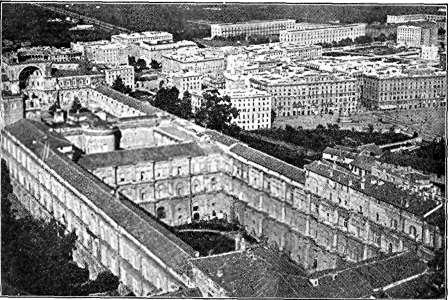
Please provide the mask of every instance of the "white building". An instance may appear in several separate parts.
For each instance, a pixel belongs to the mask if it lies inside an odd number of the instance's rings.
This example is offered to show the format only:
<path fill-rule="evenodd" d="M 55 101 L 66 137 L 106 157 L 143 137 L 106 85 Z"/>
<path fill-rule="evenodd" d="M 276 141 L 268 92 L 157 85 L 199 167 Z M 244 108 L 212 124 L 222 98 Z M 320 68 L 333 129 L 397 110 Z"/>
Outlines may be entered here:
<path fill-rule="evenodd" d="M 360 82 L 357 78 L 341 73 L 326 73 L 311 71 L 304 71 L 296 70 L 289 72 L 280 72 L 276 73 L 270 72 L 253 76 L 249 80 L 251 87 L 266 91 L 272 96 L 273 108 L 276 112 L 278 116 L 293 116 L 347 112 L 355 112 L 359 109 L 361 92 Z"/>
<path fill-rule="evenodd" d="M 200 50 L 178 53 L 174 53 L 170 54 L 162 55 L 162 69 L 164 73 L 176 72 L 184 70 L 193 71 L 197 72 L 201 74 L 206 74 L 206 73 L 223 71 L 225 67 L 224 55 L 218 52 L 205 49 L 204 50 Z"/>
<path fill-rule="evenodd" d="M 135 85 L 134 80 L 135 75 L 134 74 L 134 68 L 133 66 L 125 65 L 122 65 L 118 66 L 109 66 L 104 68 L 105 78 L 106 83 L 111 86 L 112 86 L 118 76 L 119 77 L 121 78 L 124 84 L 132 89 L 134 89 Z"/>
<path fill-rule="evenodd" d="M 436 46 L 424 46 L 424 44 L 421 48 L 421 59 L 428 60 L 439 60 L 439 52 L 438 54 L 439 48 Z"/>
<path fill-rule="evenodd" d="M 426 23 L 427 24 L 416 25 L 418 26 L 410 25 L 403 25 L 397 27 L 397 44 L 402 45 L 408 47 L 420 47 L 424 45 L 427 46 L 435 45 L 437 41 L 437 28 L 434 24 Z"/>
<path fill-rule="evenodd" d="M 220 97 L 227 96 L 230 98 L 232 106 L 238 109 L 239 113 L 238 117 L 232 120 L 232 123 L 238 125 L 241 129 L 248 130 L 254 130 L 271 127 L 271 97 L 269 93 L 255 89 L 247 88 L 249 89 L 245 89 L 227 90 L 229 89 L 218 90 Z M 192 109 L 194 113 L 201 105 L 203 98 L 202 93 L 198 92 L 194 92 L 192 95 Z"/>
<path fill-rule="evenodd" d="M 280 32 L 279 38 L 280 42 L 295 42 L 300 43 L 304 45 L 312 45 L 320 43 L 331 43 L 334 41 L 338 41 L 342 40 L 346 38 L 350 38 L 354 40 L 357 37 L 366 35 L 366 24 L 358 23 L 359 24 L 339 25 L 328 25 L 327 27 L 307 28 L 288 30 Z"/>
<path fill-rule="evenodd" d="M 287 19 L 283 20 L 255 20 L 247 22 L 235 23 L 231 23 L 211 24 L 211 38 L 218 36 L 227 37 L 231 36 L 246 35 L 267 35 L 278 34 L 280 31 L 285 30 L 293 29 L 295 25 L 296 21 L 291 19 Z"/>
<path fill-rule="evenodd" d="M 410 15 L 387 15 L 387 23 L 391 24 L 404 23 L 412 22 L 427 21 L 431 21 L 435 22 L 440 21 L 444 22 L 446 18 L 445 15 L 440 15 L 420 14 L 412 14 Z"/>
<path fill-rule="evenodd" d="M 166 76 L 166 83 L 175 86 L 179 91 L 179 97 L 182 98 L 185 91 L 192 92 L 201 90 L 202 77 L 199 73 L 192 71 L 180 71 L 175 73 L 171 73 Z"/>
<path fill-rule="evenodd" d="M 136 57 L 140 58 L 145 60 L 148 65 L 154 60 L 160 63 L 162 60 L 162 56 L 166 54 L 170 54 L 179 51 L 187 51 L 191 50 L 198 49 L 198 46 L 192 41 L 183 40 L 178 42 L 172 43 L 165 43 L 157 44 L 142 42 L 135 46 L 136 50 Z"/>
<path fill-rule="evenodd" d="M 111 42 L 103 40 L 101 41 L 87 42 L 83 42 L 71 43 L 71 48 L 79 51 L 83 52 L 86 57 L 93 62 L 98 64 L 115 65 L 119 65 L 128 64 L 129 48 L 125 45 L 118 43 Z"/>
<path fill-rule="evenodd" d="M 135 43 L 144 42 L 152 43 L 163 42 L 173 42 L 173 36 L 171 33 L 158 31 L 147 31 L 147 32 L 124 34 L 114 35 L 111 37 L 111 41 L 127 45 Z"/>

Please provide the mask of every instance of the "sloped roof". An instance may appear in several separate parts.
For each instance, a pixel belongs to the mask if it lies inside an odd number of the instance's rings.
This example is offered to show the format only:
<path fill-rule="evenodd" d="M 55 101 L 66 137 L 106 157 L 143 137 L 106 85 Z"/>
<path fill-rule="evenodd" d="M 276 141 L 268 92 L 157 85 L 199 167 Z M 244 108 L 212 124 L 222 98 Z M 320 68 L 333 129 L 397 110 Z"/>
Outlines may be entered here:
<path fill-rule="evenodd" d="M 381 184 L 371 182 L 379 182 L 379 179 L 373 176 L 369 175 L 364 176 L 365 179 L 364 188 L 361 187 L 361 177 L 354 174 L 347 170 L 340 167 L 335 167 L 330 164 L 323 161 L 315 161 L 305 166 L 305 168 L 324 177 L 329 178 L 348 187 L 349 181 L 353 182 L 351 188 L 371 197 L 392 205 L 402 209 L 418 216 L 422 216 L 429 211 L 437 206 L 437 202 L 429 199 L 424 201 L 422 199 L 418 194 L 414 194 L 409 191 L 401 189 L 389 182 L 385 181 L 381 181 Z"/>
<path fill-rule="evenodd" d="M 115 151 L 100 153 L 89 154 L 82 157 L 78 160 L 78 164 L 79 164 L 89 170 L 105 167 L 116 166 L 134 165 L 139 162 L 160 161 L 166 161 L 176 157 L 194 157 L 206 155 L 206 152 L 199 146 L 195 143 L 186 143 L 182 144 L 176 144 L 157 147 L 141 148 Z"/>
<path fill-rule="evenodd" d="M 273 157 L 262 152 L 241 144 L 237 144 L 231 147 L 230 151 L 246 159 L 269 169 L 295 181 L 304 184 L 305 182 L 305 171 L 297 167 L 291 165 L 279 159 Z"/>
<path fill-rule="evenodd" d="M 13 135 L 38 156 L 43 159 L 43 144 L 32 142 L 35 137 L 47 136 L 50 144 L 51 151 L 45 162 L 50 168 L 65 180 L 70 183 L 72 187 L 80 192 L 121 227 L 134 237 L 149 250 L 175 271 L 183 272 L 187 260 L 195 255 L 195 251 L 163 226 L 158 221 L 131 202 L 123 197 L 118 199 L 112 195 L 112 190 L 97 178 L 69 159 L 69 158 L 55 150 L 55 146 L 69 144 L 68 141 L 57 138 L 55 134 L 48 131 L 45 125 L 28 120 L 22 120 L 6 127 L 5 130 Z"/>
<path fill-rule="evenodd" d="M 95 90 L 124 104 L 149 115 L 152 115 L 158 113 L 165 112 L 149 104 L 149 103 L 141 101 L 121 93 L 107 86 L 101 85 L 95 86 Z"/>

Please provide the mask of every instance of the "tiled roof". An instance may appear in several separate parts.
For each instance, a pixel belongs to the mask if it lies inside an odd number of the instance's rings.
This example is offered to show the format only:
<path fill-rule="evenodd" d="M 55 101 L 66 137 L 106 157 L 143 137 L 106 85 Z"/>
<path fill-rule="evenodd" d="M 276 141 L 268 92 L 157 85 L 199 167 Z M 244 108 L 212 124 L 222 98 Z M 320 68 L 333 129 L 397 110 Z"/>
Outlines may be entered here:
<path fill-rule="evenodd" d="M 84 156 L 79 159 L 78 163 L 82 166 L 89 170 L 103 167 L 133 165 L 139 162 L 152 161 L 166 161 L 176 157 L 194 157 L 206 155 L 206 152 L 199 146 L 195 143 L 185 143 L 183 144 L 176 144 L 163 146 L 159 147 L 141 148 L 125 150 L 120 150 L 109 152 L 89 154 Z"/>
<path fill-rule="evenodd" d="M 361 177 L 354 174 L 347 170 L 340 167 L 335 167 L 328 163 L 320 161 L 315 161 L 305 166 L 305 168 L 322 176 L 329 178 L 348 187 L 350 179 L 352 182 L 352 188 L 364 194 L 412 213 L 418 216 L 422 216 L 427 212 L 436 207 L 438 203 L 430 199 L 423 201 L 422 197 L 409 191 L 398 188 L 393 184 L 386 181 L 382 181 L 375 177 L 370 175 L 365 175 L 364 189 L 361 188 Z M 331 175 L 331 171 L 333 171 L 333 175 Z"/>
<path fill-rule="evenodd" d="M 291 165 L 278 159 L 244 145 L 238 144 L 231 147 L 230 151 L 246 159 L 269 169 L 293 180 L 305 184 L 305 171 L 297 167 Z"/>
<path fill-rule="evenodd" d="M 218 255 L 194 259 L 191 262 L 214 281 L 226 290 L 229 297 L 311 297 L 319 294 L 314 294 L 306 275 L 305 271 L 296 264 L 283 257 L 279 252 L 267 247 L 260 246 L 249 250 Z"/>
<path fill-rule="evenodd" d="M 327 270 L 315 273 L 310 277 L 319 281 L 317 287 L 323 296 L 331 298 L 354 298 L 367 297 L 373 294 L 375 289 L 379 289 L 399 281 L 424 272 L 426 268 L 426 264 L 419 258 L 415 252 L 408 251 L 396 254 L 390 255 L 381 259 L 375 258 L 362 262 L 357 263 L 342 270 Z"/>
<path fill-rule="evenodd" d="M 356 158 L 356 154 L 343 149 L 338 149 L 330 147 L 326 147 L 323 152 L 323 153 L 327 153 L 331 155 L 339 156 L 339 157 L 355 159 Z"/>
<path fill-rule="evenodd" d="M 234 144 L 239 143 L 239 140 L 213 130 L 208 130 L 204 133 L 211 137 L 211 139 L 220 143 L 226 146 L 230 146 Z"/>
<path fill-rule="evenodd" d="M 371 172 L 372 168 L 375 164 L 376 163 L 376 159 L 373 157 L 360 155 L 356 157 L 350 164 L 360 169 L 365 170 Z"/>
<path fill-rule="evenodd" d="M 175 126 L 163 126 L 156 128 L 157 131 L 161 131 L 166 133 L 180 140 L 187 141 L 187 140 L 191 141 L 195 140 L 194 136 L 193 135 L 188 133 L 185 131 L 180 129 Z"/>
<path fill-rule="evenodd" d="M 107 86 L 101 85 L 95 86 L 95 90 L 124 104 L 149 115 L 152 115 L 157 113 L 164 112 L 163 111 L 149 104 L 126 95 L 119 92 Z"/>
<path fill-rule="evenodd" d="M 50 145 L 52 149 L 45 163 L 55 172 L 65 180 L 71 184 L 71 186 L 80 192 L 120 226 L 175 271 L 182 272 L 185 267 L 185 262 L 190 258 L 194 256 L 195 251 L 172 233 L 151 216 L 140 209 L 130 201 L 123 199 L 118 199 L 112 195 L 112 190 L 97 178 L 83 169 L 64 155 L 55 150 L 53 144 Z M 55 139 L 52 133 L 48 132 L 43 124 L 26 120 L 22 120 L 6 127 L 5 130 L 9 132 L 21 141 L 37 155 L 42 158 L 43 154 L 43 147 L 40 143 L 33 144 L 32 141 L 36 136 L 41 136 L 48 135 L 48 140 L 52 141 Z M 58 143 L 58 138 L 54 145 Z M 35 147 L 28 147 L 32 145 Z"/>

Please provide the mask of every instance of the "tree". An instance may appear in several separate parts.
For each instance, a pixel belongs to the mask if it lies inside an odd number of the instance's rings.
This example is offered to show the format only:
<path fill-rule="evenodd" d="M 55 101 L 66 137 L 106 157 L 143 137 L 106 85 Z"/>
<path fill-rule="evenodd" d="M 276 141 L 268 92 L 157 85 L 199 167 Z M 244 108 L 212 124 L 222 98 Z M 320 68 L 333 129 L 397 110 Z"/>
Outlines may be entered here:
<path fill-rule="evenodd" d="M 134 68 L 136 64 L 136 60 L 134 56 L 128 56 L 128 63 L 130 66 L 134 66 Z"/>
<path fill-rule="evenodd" d="M 152 59 L 150 64 L 152 69 L 159 69 L 161 68 L 161 64 L 155 60 L 153 59 Z"/>
<path fill-rule="evenodd" d="M 369 36 L 358 36 L 360 37 L 356 37 L 354 42 L 357 44 L 367 44 L 372 42 L 372 38 Z"/>
<path fill-rule="evenodd" d="M 76 97 L 75 97 L 71 107 L 69 111 L 71 113 L 78 113 L 82 108 L 82 106 L 79 99 Z"/>
<path fill-rule="evenodd" d="M 147 65 L 145 60 L 141 58 L 136 61 L 136 70 L 139 71 L 140 71 L 147 68 Z"/>
<path fill-rule="evenodd" d="M 156 107 L 173 114 L 178 115 L 180 114 L 180 109 L 179 90 L 175 87 L 167 88 L 163 86 L 163 81 L 160 82 L 160 87 L 158 91 L 151 104 Z"/>
<path fill-rule="evenodd" d="M 186 119 L 189 119 L 193 117 L 192 113 L 191 98 L 191 94 L 187 91 L 185 91 L 182 99 L 180 102 L 180 106 L 179 117 Z"/>
<path fill-rule="evenodd" d="M 58 98 L 49 108 L 48 110 L 49 110 L 50 115 L 54 115 L 54 113 L 56 110 L 61 108 L 60 105 Z"/>
<path fill-rule="evenodd" d="M 375 37 L 375 40 L 381 42 L 385 42 L 387 39 L 386 35 L 383 33 L 382 32 L 379 36 Z"/>
<path fill-rule="evenodd" d="M 272 126 L 276 118 L 276 113 L 272 108 L 271 110 L 271 126 Z"/>
<path fill-rule="evenodd" d="M 119 75 L 115 80 L 112 86 L 113 89 L 120 92 L 125 94 L 129 94 L 131 92 L 131 88 L 125 85 L 121 77 Z"/>
<path fill-rule="evenodd" d="M 194 117 L 197 124 L 207 128 L 213 129 L 225 133 L 229 131 L 231 127 L 231 119 L 238 117 L 239 112 L 236 108 L 232 107 L 231 101 L 228 96 L 220 96 L 218 91 L 215 90 L 210 92 L 203 92 L 203 100 L 199 109 L 196 113 Z"/>
<path fill-rule="evenodd" d="M 438 30 L 438 35 L 444 35 L 446 32 L 444 28 L 442 27 L 441 26 Z"/>

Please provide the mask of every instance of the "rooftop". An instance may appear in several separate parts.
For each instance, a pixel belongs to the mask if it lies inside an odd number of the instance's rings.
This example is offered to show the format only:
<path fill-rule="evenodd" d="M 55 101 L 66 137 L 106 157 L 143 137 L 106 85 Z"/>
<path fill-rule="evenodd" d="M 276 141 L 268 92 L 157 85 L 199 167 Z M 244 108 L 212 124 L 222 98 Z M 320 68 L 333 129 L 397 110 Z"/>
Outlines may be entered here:
<path fill-rule="evenodd" d="M 305 171 L 297 167 L 291 165 L 278 159 L 268 155 L 262 152 L 241 144 L 234 144 L 230 149 L 230 151 L 246 159 L 280 174 L 297 182 L 304 184 L 305 182 Z"/>
<path fill-rule="evenodd" d="M 305 169 L 331 179 L 343 185 L 348 186 L 351 180 L 351 188 L 361 193 L 389 204 L 409 212 L 417 216 L 424 217 L 422 216 L 434 208 L 439 204 L 435 201 L 430 199 L 424 200 L 419 195 L 408 190 L 401 189 L 389 182 L 380 180 L 379 178 L 369 175 L 364 175 L 364 188 L 362 188 L 361 183 L 362 177 L 356 175 L 347 170 L 329 163 L 320 161 L 315 161 L 305 166 Z"/>
<path fill-rule="evenodd" d="M 95 90 L 102 94 L 112 98 L 115 100 L 120 102 L 126 105 L 142 112 L 146 114 L 151 115 L 159 113 L 164 113 L 164 111 L 150 105 L 149 103 L 141 101 L 121 93 L 115 90 L 110 87 L 101 85 L 95 87 Z"/>
<path fill-rule="evenodd" d="M 140 162 L 148 162 L 153 161 L 157 162 L 162 161 L 167 161 L 173 158 L 186 157 L 194 157 L 208 155 L 205 151 L 195 143 L 187 143 L 185 144 L 177 144 L 158 147 L 144 148 L 125 150 L 120 150 L 109 152 L 89 154 L 79 159 L 78 163 L 82 166 L 89 170 L 93 170 L 99 168 L 115 166 L 119 166 L 134 165 Z"/>
<path fill-rule="evenodd" d="M 46 126 L 34 121 L 23 119 L 11 125 L 7 126 L 4 130 L 14 136 L 46 163 L 49 167 L 66 181 L 70 183 L 73 188 L 79 191 L 101 210 L 119 226 L 128 232 L 142 244 L 147 249 L 153 253 L 171 268 L 178 272 L 183 272 L 185 267 L 185 261 L 194 256 L 195 251 L 172 233 L 151 216 L 139 208 L 130 201 L 121 196 L 119 200 L 112 195 L 112 190 L 93 175 L 83 169 L 64 155 L 58 152 L 55 148 L 59 145 L 71 145 L 68 141 L 49 131 Z M 42 138 L 46 137 L 50 142 L 50 154 L 44 159 L 44 146 L 40 143 L 32 143 L 38 137 Z"/>

